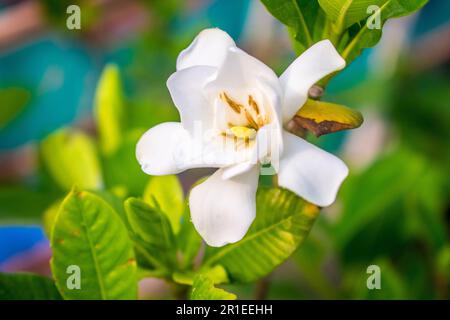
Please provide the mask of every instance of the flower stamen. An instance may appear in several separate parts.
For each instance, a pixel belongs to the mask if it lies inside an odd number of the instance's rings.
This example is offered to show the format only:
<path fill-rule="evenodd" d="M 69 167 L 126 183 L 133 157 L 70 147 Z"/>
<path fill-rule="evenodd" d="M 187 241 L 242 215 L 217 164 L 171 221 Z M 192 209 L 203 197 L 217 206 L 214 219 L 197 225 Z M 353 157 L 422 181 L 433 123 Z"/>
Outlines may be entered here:
<path fill-rule="evenodd" d="M 259 109 L 258 105 L 251 95 L 249 95 L 248 102 L 249 106 L 251 106 L 253 108 L 257 115 L 259 115 Z"/>
<path fill-rule="evenodd" d="M 248 122 L 249 122 L 249 126 L 256 130 L 260 127 L 258 125 L 255 121 L 252 116 L 248 111 L 248 110 L 245 109 L 244 112 L 245 110 L 245 115 Z"/>
<path fill-rule="evenodd" d="M 239 114 L 240 114 L 241 110 L 243 107 L 241 104 L 237 103 L 230 98 L 225 92 L 222 92 L 219 96 L 232 110 Z"/>

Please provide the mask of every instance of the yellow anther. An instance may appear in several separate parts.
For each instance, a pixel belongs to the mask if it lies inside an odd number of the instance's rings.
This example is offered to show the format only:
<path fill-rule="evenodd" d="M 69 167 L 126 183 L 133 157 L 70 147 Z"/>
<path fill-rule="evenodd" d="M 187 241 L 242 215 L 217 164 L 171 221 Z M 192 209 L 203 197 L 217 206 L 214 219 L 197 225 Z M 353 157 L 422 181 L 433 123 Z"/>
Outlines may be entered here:
<path fill-rule="evenodd" d="M 253 139 L 256 135 L 256 130 L 254 129 L 242 126 L 234 126 L 230 128 L 230 130 L 235 137 L 242 139 L 248 138 L 249 139 Z"/>

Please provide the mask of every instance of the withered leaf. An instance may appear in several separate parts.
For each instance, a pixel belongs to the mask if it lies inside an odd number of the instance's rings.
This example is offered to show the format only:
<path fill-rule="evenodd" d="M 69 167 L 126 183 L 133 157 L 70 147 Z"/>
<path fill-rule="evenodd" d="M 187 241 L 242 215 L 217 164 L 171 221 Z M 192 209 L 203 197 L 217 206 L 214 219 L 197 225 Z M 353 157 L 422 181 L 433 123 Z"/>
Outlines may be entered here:
<path fill-rule="evenodd" d="M 293 120 L 301 127 L 310 131 L 318 137 L 322 135 L 339 131 L 357 128 L 363 123 L 363 118 L 360 112 L 349 108 L 342 105 L 326 102 L 308 99 L 308 100 L 296 114 Z"/>

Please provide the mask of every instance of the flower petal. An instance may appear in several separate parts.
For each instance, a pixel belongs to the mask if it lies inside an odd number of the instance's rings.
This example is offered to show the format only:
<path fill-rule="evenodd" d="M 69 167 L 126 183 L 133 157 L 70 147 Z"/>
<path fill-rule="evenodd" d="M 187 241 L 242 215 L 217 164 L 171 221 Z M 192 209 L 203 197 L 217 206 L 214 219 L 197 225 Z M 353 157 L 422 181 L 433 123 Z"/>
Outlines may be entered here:
<path fill-rule="evenodd" d="M 192 220 L 196 229 L 208 245 L 217 247 L 236 242 L 243 238 L 255 217 L 256 211 L 256 192 L 258 183 L 259 171 L 259 167 L 255 166 L 252 169 L 240 175 L 230 179 L 222 179 L 223 169 L 218 170 L 204 182 L 192 189 L 189 199 Z"/>
<path fill-rule="evenodd" d="M 224 179 L 230 179 L 248 171 L 253 168 L 256 164 L 256 161 L 249 160 L 251 161 L 247 161 L 236 164 L 223 168 L 223 172 L 222 177 Z"/>
<path fill-rule="evenodd" d="M 310 87 L 325 76 L 329 74 L 345 67 L 346 62 L 339 54 L 329 40 L 323 40 L 313 45 L 295 60 L 285 71 L 280 78 L 281 85 L 284 91 L 283 110 L 282 109 L 284 124 L 291 119 L 306 101 Z"/>
<path fill-rule="evenodd" d="M 177 70 L 181 70 L 189 67 L 202 65 L 219 67 L 224 59 L 228 48 L 231 47 L 235 47 L 235 43 L 231 37 L 225 32 L 217 28 L 210 29 L 206 29 L 199 33 L 192 43 L 180 53 L 177 59 Z"/>
<path fill-rule="evenodd" d="M 262 62 L 236 47 L 229 47 L 227 56 L 218 70 L 217 77 L 205 86 L 206 93 L 210 100 L 217 100 L 221 93 L 225 92 L 237 102 L 243 105 L 246 105 L 250 95 L 258 102 L 260 115 L 264 119 L 268 119 L 272 122 L 277 122 L 281 124 L 281 99 L 282 93 L 279 80 L 275 73 L 267 66 Z M 233 116 L 247 122 L 241 114 L 236 114 L 228 108 L 216 108 L 219 109 L 229 110 L 229 114 L 225 117 L 227 121 L 237 125 L 241 125 L 239 119 L 232 119 Z M 215 123 L 220 123 L 217 119 Z M 221 116 L 218 112 L 217 117 Z"/>
<path fill-rule="evenodd" d="M 281 89 L 278 78 L 272 69 L 259 60 L 237 47 L 229 47 L 226 53 L 226 55 L 221 65 L 220 64 L 217 78 L 210 84 L 215 88 L 220 88 L 220 90 L 226 90 L 233 91 L 233 89 L 243 89 L 254 88 L 258 86 L 259 81 L 263 81 L 270 84 L 273 88 L 281 93 Z"/>
<path fill-rule="evenodd" d="M 209 167 L 213 168 L 228 167 L 247 161 L 253 157 L 254 152 L 252 148 L 236 150 L 232 143 L 224 144 L 222 137 L 216 137 L 208 138 L 200 132 L 196 135 L 192 135 L 183 127 L 181 123 L 171 122 L 167 122 L 158 125 L 150 129 L 142 136 L 137 145 L 136 152 L 136 156 L 144 172 L 151 175 L 158 175 L 175 174 L 191 168 L 202 168 Z"/>
<path fill-rule="evenodd" d="M 180 163 L 184 157 L 177 157 L 178 152 L 183 150 L 179 148 L 191 144 L 190 136 L 180 123 L 172 122 L 166 122 L 156 126 L 147 131 L 140 139 L 137 144 L 136 151 L 136 157 L 144 172 L 151 175 L 158 175 L 175 174 L 183 171 L 185 166 Z"/>
<path fill-rule="evenodd" d="M 292 191 L 310 202 L 319 206 L 327 206 L 333 203 L 339 188 L 348 173 L 348 168 L 340 159 L 331 154 L 326 152 L 298 137 L 285 131 L 283 134 L 284 146 L 284 152 L 280 164 L 278 180 L 279 185 Z"/>
<path fill-rule="evenodd" d="M 202 126 L 201 130 L 207 130 L 212 127 L 214 120 L 214 107 L 213 103 L 209 102 L 205 96 L 204 91 L 204 87 L 216 76 L 217 68 L 206 66 L 197 66 L 184 69 L 176 72 L 171 75 L 167 81 L 167 86 L 171 95 L 172 99 L 180 114 L 181 121 L 185 129 L 189 130 L 192 135 L 195 126 Z"/>

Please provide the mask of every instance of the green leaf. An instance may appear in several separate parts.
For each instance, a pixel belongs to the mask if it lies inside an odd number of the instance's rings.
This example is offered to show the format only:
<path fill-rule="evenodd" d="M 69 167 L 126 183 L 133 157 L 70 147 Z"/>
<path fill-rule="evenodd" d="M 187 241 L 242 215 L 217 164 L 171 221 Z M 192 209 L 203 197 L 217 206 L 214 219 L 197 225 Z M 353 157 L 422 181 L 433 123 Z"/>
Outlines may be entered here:
<path fill-rule="evenodd" d="M 49 239 L 51 239 L 51 235 L 53 231 L 53 226 L 54 226 L 59 209 L 62 203 L 62 202 L 61 198 L 53 203 L 44 211 L 43 218 L 43 223 L 44 231 L 48 238 Z"/>
<path fill-rule="evenodd" d="M 123 194 L 121 194 L 123 190 L 103 190 L 99 191 L 92 191 L 92 193 L 98 196 L 106 202 L 113 208 L 115 213 L 116 213 L 127 228 L 128 231 L 129 229 L 129 223 L 124 207 L 124 202 L 125 198 Z"/>
<path fill-rule="evenodd" d="M 329 18 L 335 23 L 337 28 L 341 30 L 345 29 L 355 23 L 365 19 L 370 15 L 367 11 L 370 6 L 374 5 L 380 7 L 389 0 L 318 0 L 320 5 L 326 13 Z"/>
<path fill-rule="evenodd" d="M 0 129 L 4 127 L 12 120 L 18 116 L 24 109 L 27 104 L 31 98 L 31 93 L 23 88 L 9 87 L 11 88 L 4 88 L 0 89 Z"/>
<path fill-rule="evenodd" d="M 194 279 L 191 293 L 190 298 L 192 300 L 236 300 L 236 295 L 228 292 L 222 289 L 214 287 L 214 282 L 209 276 L 202 274 L 198 274 Z"/>
<path fill-rule="evenodd" d="M 391 215 L 399 211 L 390 210 L 395 203 L 415 185 L 419 176 L 423 174 L 424 163 L 416 158 L 413 154 L 403 151 L 397 151 L 383 156 L 363 172 L 349 176 L 342 186 L 340 194 L 343 205 L 342 214 L 336 222 L 334 229 L 334 241 L 338 248 L 342 248 L 346 246 L 350 240 L 358 234 L 363 227 L 374 229 L 373 223 L 380 220 L 380 214 Z M 377 239 L 373 239 L 372 245 L 378 243 Z M 366 236 L 366 240 L 370 240 Z"/>
<path fill-rule="evenodd" d="M 175 239 L 171 228 L 170 223 L 165 214 L 158 209 L 150 206 L 142 200 L 135 198 L 130 198 L 125 201 L 125 208 L 138 255 L 138 261 L 141 266 L 142 259 L 149 264 L 145 265 L 147 268 L 164 270 L 168 274 L 175 266 Z"/>
<path fill-rule="evenodd" d="M 195 229 L 190 217 L 189 207 L 186 204 L 185 211 L 182 218 L 180 230 L 176 237 L 177 248 L 179 252 L 179 264 L 181 269 L 184 269 L 192 267 L 194 260 L 197 255 L 201 245 L 202 241 L 201 237 Z"/>
<path fill-rule="evenodd" d="M 297 54 L 300 54 L 315 43 L 324 38 L 326 25 L 325 14 L 317 2 L 318 1 L 304 0 L 261 0 L 261 1 L 272 15 L 288 27 L 293 37 L 297 42 Z"/>
<path fill-rule="evenodd" d="M 107 65 L 104 70 L 99 81 L 96 93 L 94 114 L 97 122 L 97 127 L 99 132 L 100 144 L 102 152 L 107 155 L 111 154 L 117 150 L 122 141 L 122 137 L 124 113 L 122 85 L 120 79 L 120 75 L 117 66 L 113 65 Z"/>
<path fill-rule="evenodd" d="M 0 187 L 0 224 L 22 224 L 37 223 L 41 222 L 42 215 L 49 205 L 58 198 L 58 194 L 54 192 L 38 190 L 29 187 L 13 185 L 9 186 L 8 185 Z"/>
<path fill-rule="evenodd" d="M 90 137 L 81 131 L 66 129 L 61 129 L 47 137 L 41 144 L 41 150 L 42 160 L 51 175 L 61 188 L 65 190 L 69 190 L 75 185 L 80 188 L 93 190 L 101 188 L 103 184 L 100 166 L 96 150 L 94 143 Z"/>
<path fill-rule="evenodd" d="M 307 236 L 319 212 L 317 207 L 308 203 L 291 192 L 284 189 L 259 187 L 257 195 L 257 211 L 256 218 L 246 236 L 239 242 L 220 248 L 208 248 L 204 265 L 209 266 L 219 264 L 225 268 L 231 281 L 250 282 L 260 278 L 266 275 L 283 262 L 292 254 Z"/>
<path fill-rule="evenodd" d="M 54 283 L 51 279 L 33 274 L 19 273 L 21 274 L 14 274 L 0 273 L 0 300 L 61 300 L 61 297 Z"/>
<path fill-rule="evenodd" d="M 229 279 L 226 270 L 220 265 L 215 265 L 214 267 L 196 272 L 191 271 L 185 272 L 173 272 L 172 278 L 176 283 L 186 285 L 193 285 L 194 280 L 197 275 L 201 274 L 207 277 L 212 280 L 213 284 L 228 283 Z"/>
<path fill-rule="evenodd" d="M 167 175 L 165 176 L 152 176 L 144 192 L 144 200 L 154 207 L 159 207 L 168 217 L 175 235 L 180 229 L 180 221 L 184 211 L 185 207 L 183 189 L 176 175 Z"/>
<path fill-rule="evenodd" d="M 382 29 L 369 29 L 366 23 L 364 22 L 356 34 L 352 36 L 343 50 L 339 50 L 343 58 L 348 62 L 353 60 L 361 53 L 364 48 L 369 48 L 375 46 L 381 38 L 382 33 Z M 388 0 L 379 8 L 381 9 L 379 14 L 382 26 L 389 18 L 395 18 L 411 14 L 424 6 L 429 0 Z"/>
<path fill-rule="evenodd" d="M 307 101 L 296 114 L 295 121 L 304 128 L 314 133 L 317 137 L 322 135 L 339 131 L 357 128 L 362 124 L 363 118 L 360 112 L 341 105 L 320 101 L 308 99 Z"/>
<path fill-rule="evenodd" d="M 428 248 L 436 251 L 444 245 L 446 240 L 445 219 L 445 180 L 439 167 L 434 168 L 432 163 L 422 156 L 403 147 L 383 156 L 362 172 L 350 175 L 344 183 L 340 192 L 340 197 L 342 208 L 342 213 L 334 223 L 332 234 L 335 247 L 340 251 L 342 263 L 368 262 L 381 257 L 392 256 L 398 257 L 406 251 L 407 246 L 414 248 L 418 241 Z"/>
<path fill-rule="evenodd" d="M 56 280 L 57 286 L 64 299 L 137 299 L 137 271 L 136 262 L 131 243 L 126 228 L 110 205 L 99 197 L 91 193 L 82 191 L 72 191 L 63 201 L 56 219 L 51 240 L 53 256 L 51 263 L 52 272 Z M 67 289 L 66 282 L 69 276 L 66 269 L 72 265 L 79 266 L 81 273 L 81 289 Z"/>

